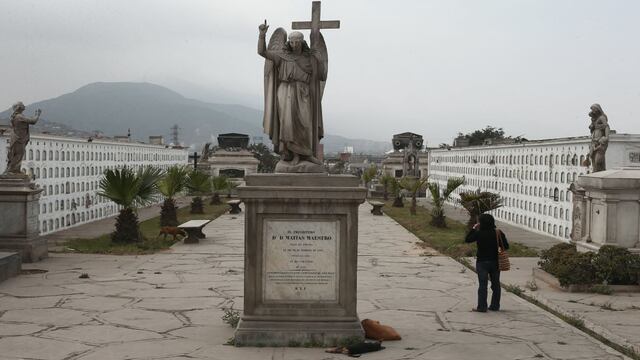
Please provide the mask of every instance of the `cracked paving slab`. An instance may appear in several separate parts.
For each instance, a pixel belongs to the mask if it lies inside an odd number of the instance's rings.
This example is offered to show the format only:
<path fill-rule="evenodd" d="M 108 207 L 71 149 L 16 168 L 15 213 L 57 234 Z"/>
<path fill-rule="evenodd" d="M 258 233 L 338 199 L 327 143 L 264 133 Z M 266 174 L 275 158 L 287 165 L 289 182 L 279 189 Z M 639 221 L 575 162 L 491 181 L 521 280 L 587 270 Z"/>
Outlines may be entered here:
<path fill-rule="evenodd" d="M 321 349 L 289 348 L 240 348 L 224 345 L 233 334 L 233 329 L 220 320 L 226 308 L 242 309 L 244 216 L 225 214 L 203 229 L 207 237 L 198 244 L 177 244 L 168 251 L 152 255 L 128 256 L 53 254 L 45 261 L 24 267 L 48 270 L 43 274 L 23 275 L 0 283 L 0 359 L 59 359 L 78 360 L 101 359 L 275 359 L 279 360 L 310 359 L 346 359 L 344 355 L 328 354 Z M 469 312 L 475 303 L 476 281 L 474 273 L 461 271 L 462 266 L 451 259 L 416 244 L 420 240 L 386 216 L 372 216 L 367 205 L 362 205 L 359 214 L 358 310 L 360 317 L 379 320 L 397 329 L 403 337 L 402 341 L 384 343 L 386 350 L 365 355 L 366 359 L 559 359 L 625 359 L 625 357 L 532 305 L 503 291 L 502 312 L 482 314 Z M 78 279 L 80 273 L 89 273 L 90 279 Z"/>

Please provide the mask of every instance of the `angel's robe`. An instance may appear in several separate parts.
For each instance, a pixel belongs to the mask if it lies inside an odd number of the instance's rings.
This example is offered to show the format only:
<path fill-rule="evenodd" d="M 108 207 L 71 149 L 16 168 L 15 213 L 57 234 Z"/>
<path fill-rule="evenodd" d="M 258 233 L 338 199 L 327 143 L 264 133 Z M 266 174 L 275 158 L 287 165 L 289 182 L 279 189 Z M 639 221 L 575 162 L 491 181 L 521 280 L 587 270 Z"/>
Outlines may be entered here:
<path fill-rule="evenodd" d="M 274 144 L 275 152 L 285 156 L 293 153 L 303 156 L 316 156 L 317 144 L 322 137 L 322 118 L 320 106 L 318 67 L 318 60 L 308 52 L 297 55 L 287 51 L 279 52 L 266 50 L 264 38 L 259 41 L 258 53 L 273 62 L 273 84 L 274 96 L 268 93 L 266 94 L 265 123 L 265 130 L 269 135 Z"/>

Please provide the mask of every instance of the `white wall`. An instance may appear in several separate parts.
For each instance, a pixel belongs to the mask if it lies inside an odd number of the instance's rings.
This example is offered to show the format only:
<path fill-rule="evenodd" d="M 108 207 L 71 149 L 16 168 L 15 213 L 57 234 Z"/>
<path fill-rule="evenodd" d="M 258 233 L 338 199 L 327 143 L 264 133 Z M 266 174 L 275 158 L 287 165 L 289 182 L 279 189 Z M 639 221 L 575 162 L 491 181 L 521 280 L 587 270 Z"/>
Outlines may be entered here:
<path fill-rule="evenodd" d="M 480 189 L 499 193 L 503 198 L 505 206 L 491 212 L 497 219 L 535 232 L 543 233 L 568 242 L 571 229 L 572 209 L 571 194 L 568 190 L 569 185 L 579 176 L 588 172 L 587 168 L 580 165 L 588 152 L 590 137 L 576 137 L 525 142 L 520 144 L 466 147 L 446 149 L 434 149 L 429 152 L 429 172 L 431 181 L 438 181 L 443 188 L 448 178 L 464 176 L 467 182 L 453 194 L 450 204 L 459 205 L 459 192 Z M 630 151 L 640 151 L 640 135 L 615 134 L 611 136 L 606 156 L 607 168 L 611 168 L 631 165 L 629 155 Z"/>
<path fill-rule="evenodd" d="M 31 136 L 22 165 L 23 171 L 32 175 L 38 185 L 44 189 L 40 198 L 39 226 L 41 234 L 50 233 L 114 215 L 119 210 L 115 204 L 97 195 L 99 183 L 104 171 L 108 169 L 121 168 L 125 166 L 134 167 L 150 165 L 165 169 L 176 164 L 188 164 L 188 154 L 186 150 L 169 148 L 164 146 L 136 143 L 130 143 L 100 140 L 89 142 L 84 139 L 38 134 Z M 8 133 L 0 136 L 0 159 L 5 159 L 9 144 Z M 6 169 L 6 160 L 0 164 L 0 173 Z"/>

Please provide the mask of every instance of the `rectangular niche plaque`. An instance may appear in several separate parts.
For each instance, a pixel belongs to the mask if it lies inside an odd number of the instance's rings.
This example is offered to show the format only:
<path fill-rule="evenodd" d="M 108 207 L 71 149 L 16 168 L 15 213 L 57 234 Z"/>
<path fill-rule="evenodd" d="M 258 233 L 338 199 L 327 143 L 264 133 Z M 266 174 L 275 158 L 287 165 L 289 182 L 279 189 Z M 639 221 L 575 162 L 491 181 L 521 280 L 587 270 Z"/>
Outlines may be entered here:
<path fill-rule="evenodd" d="M 288 220 L 264 219 L 263 256 L 263 298 L 264 302 L 297 301 L 321 301 L 338 302 L 339 250 L 339 220 Z"/>

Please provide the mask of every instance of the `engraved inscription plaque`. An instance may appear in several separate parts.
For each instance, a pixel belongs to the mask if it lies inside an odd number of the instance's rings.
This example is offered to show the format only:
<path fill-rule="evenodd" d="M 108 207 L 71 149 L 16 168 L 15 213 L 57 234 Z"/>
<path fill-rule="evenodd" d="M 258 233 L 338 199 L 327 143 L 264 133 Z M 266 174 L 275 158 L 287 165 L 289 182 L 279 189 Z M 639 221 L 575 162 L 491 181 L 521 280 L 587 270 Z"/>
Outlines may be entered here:
<path fill-rule="evenodd" d="M 339 220 L 292 220 L 264 219 L 263 258 L 263 301 L 294 301 L 317 301 L 338 302 L 339 253 Z"/>

